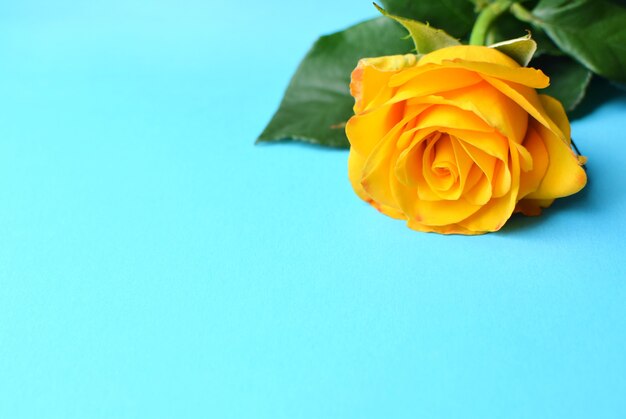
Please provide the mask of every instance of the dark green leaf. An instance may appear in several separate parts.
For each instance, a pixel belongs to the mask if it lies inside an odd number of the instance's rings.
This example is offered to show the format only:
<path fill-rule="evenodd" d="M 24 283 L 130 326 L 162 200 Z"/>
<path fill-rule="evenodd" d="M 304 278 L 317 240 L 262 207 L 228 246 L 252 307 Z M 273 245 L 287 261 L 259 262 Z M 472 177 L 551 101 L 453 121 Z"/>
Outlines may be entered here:
<path fill-rule="evenodd" d="M 593 77 L 588 87 L 587 92 L 583 100 L 573 112 L 568 113 L 568 116 L 572 119 L 579 119 L 589 115 L 601 105 L 608 102 L 616 100 L 620 101 L 626 99 L 626 91 L 621 89 L 615 84 L 602 77 Z"/>
<path fill-rule="evenodd" d="M 386 10 L 392 14 L 422 22 L 427 22 L 434 27 L 442 29 L 448 33 L 455 37 L 460 38 L 468 34 L 471 30 L 475 19 L 474 6 L 470 1 L 466 0 L 381 0 Z"/>
<path fill-rule="evenodd" d="M 418 54 L 425 54 L 446 47 L 451 46 L 460 45 L 459 41 L 451 36 L 441 29 L 437 29 L 425 24 L 406 18 L 396 16 L 389 13 L 375 4 L 373 5 L 385 16 L 395 20 L 407 29 L 415 45 L 415 48 Z"/>
<path fill-rule="evenodd" d="M 590 81 L 592 77 L 592 73 L 582 65 L 570 58 L 565 56 L 556 57 L 555 56 L 544 56 L 532 61 L 531 65 L 542 70 L 547 75 L 550 77 L 550 86 L 540 92 L 554 97 L 561 101 L 564 107 L 568 112 L 574 110 L 584 97 Z"/>
<path fill-rule="evenodd" d="M 304 58 L 289 84 L 279 108 L 257 141 L 276 141 L 289 138 L 296 140 L 336 147 L 349 147 L 344 128 L 345 124 L 353 113 L 352 109 L 354 101 L 349 92 L 350 75 L 360 58 L 409 53 L 412 47 L 403 28 L 391 19 L 381 17 L 358 24 L 340 32 L 321 37 L 313 46 Z"/>
<path fill-rule="evenodd" d="M 605 0 L 541 0 L 537 6 L 532 12 L 533 17 L 532 22 L 546 32 L 564 52 L 573 57 L 594 72 L 610 79 L 626 83 L 626 8 Z"/>

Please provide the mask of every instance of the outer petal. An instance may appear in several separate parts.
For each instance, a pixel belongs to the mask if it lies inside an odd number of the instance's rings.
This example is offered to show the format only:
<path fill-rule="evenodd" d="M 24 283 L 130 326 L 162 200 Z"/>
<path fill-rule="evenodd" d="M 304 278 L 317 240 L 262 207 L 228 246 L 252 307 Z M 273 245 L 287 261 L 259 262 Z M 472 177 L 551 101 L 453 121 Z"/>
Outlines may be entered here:
<path fill-rule="evenodd" d="M 534 123 L 534 127 L 544 142 L 549 158 L 549 163 L 545 176 L 536 191 L 526 195 L 530 199 L 552 199 L 571 195 L 581 190 L 585 185 L 587 180 L 586 173 L 580 165 L 577 157 L 568 145 L 552 131 L 540 124 Z"/>
<path fill-rule="evenodd" d="M 444 48 L 434 51 L 420 58 L 418 66 L 425 65 L 431 63 L 435 63 L 439 64 L 447 60 L 458 60 L 478 62 L 484 62 L 501 65 L 513 68 L 519 68 L 520 66 L 517 62 L 503 53 L 495 49 L 483 46 L 472 46 L 462 45 Z"/>
<path fill-rule="evenodd" d="M 377 98 L 385 98 L 380 101 L 388 100 L 392 93 L 389 91 L 388 84 L 391 77 L 400 70 L 415 65 L 417 58 L 415 55 L 410 54 L 406 55 L 400 55 L 361 59 L 351 75 L 350 92 L 355 99 L 354 112 L 359 113 L 373 105 L 373 101 Z"/>
<path fill-rule="evenodd" d="M 351 149 L 348 159 L 348 167 L 349 179 L 354 190 L 359 197 L 371 205 L 379 211 L 393 218 L 400 219 L 405 219 L 406 217 L 400 212 L 394 208 L 377 202 L 373 200 L 361 185 L 361 180 L 365 163 L 365 159 L 353 149 Z"/>
<path fill-rule="evenodd" d="M 474 72 L 466 69 L 459 65 L 445 66 L 438 64 L 430 64 L 426 65 L 408 68 L 393 75 L 389 81 L 389 86 L 394 87 L 404 86 L 404 90 L 400 90 L 399 94 L 404 94 L 408 90 L 417 95 L 431 94 L 436 92 L 450 90 L 474 84 L 481 81 L 481 77 Z"/>
<path fill-rule="evenodd" d="M 396 104 L 383 106 L 370 112 L 355 115 L 349 119 L 346 125 L 346 134 L 350 144 L 364 156 L 368 155 L 376 146 L 381 139 L 397 124 L 402 120 L 404 107 L 401 102 Z"/>
<path fill-rule="evenodd" d="M 540 94 L 538 96 L 543 107 L 547 114 L 558 127 L 563 134 L 567 144 L 571 144 L 571 127 L 565 111 L 560 101 L 550 96 Z"/>
<path fill-rule="evenodd" d="M 354 148 L 351 148 L 348 158 L 348 176 L 351 184 L 356 194 L 363 200 L 367 202 L 371 201 L 371 198 L 363 188 L 361 184 L 361 180 L 364 166 L 366 161 L 364 157 L 357 152 Z"/>
<path fill-rule="evenodd" d="M 395 142 L 398 136 L 393 136 L 382 141 L 366 160 L 361 181 L 363 188 L 372 199 L 381 204 L 398 209 L 390 189 L 390 177 L 393 176 L 393 156 L 395 149 Z"/>
<path fill-rule="evenodd" d="M 549 84 L 549 79 L 542 71 L 532 68 L 521 67 L 515 68 L 504 65 L 480 62 L 461 61 L 457 59 L 436 64 L 429 64 L 410 68 L 396 74 L 389 81 L 389 86 L 397 86 L 408 84 L 423 89 L 429 89 L 433 81 L 443 91 L 459 87 L 446 87 L 454 86 L 458 83 L 464 83 L 473 84 L 479 82 L 482 75 L 516 83 L 535 88 L 546 88 Z M 424 83 L 425 78 L 429 79 L 430 83 Z M 472 83 L 468 83 L 471 79 Z"/>

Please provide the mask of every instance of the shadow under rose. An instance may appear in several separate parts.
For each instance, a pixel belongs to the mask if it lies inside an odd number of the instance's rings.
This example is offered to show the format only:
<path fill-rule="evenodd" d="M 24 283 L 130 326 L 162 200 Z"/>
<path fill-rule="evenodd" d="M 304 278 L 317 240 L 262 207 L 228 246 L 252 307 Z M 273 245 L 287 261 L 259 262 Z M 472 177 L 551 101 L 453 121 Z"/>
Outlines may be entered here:
<path fill-rule="evenodd" d="M 605 158 L 602 162 L 606 168 L 600 167 L 601 161 L 592 161 L 586 166 L 588 179 L 585 188 L 576 194 L 568 197 L 557 199 L 551 207 L 544 209 L 540 216 L 531 217 L 520 214 L 514 214 L 505 225 L 497 234 L 506 235 L 536 228 L 549 221 L 560 213 L 596 213 L 602 205 L 600 199 L 603 195 L 607 180 L 601 178 L 607 176 L 606 165 L 610 167 L 618 167 L 621 163 L 614 161 L 609 161 Z M 589 87 L 587 96 L 576 110 L 569 115 L 572 121 L 589 117 L 605 105 L 609 103 L 626 104 L 626 90 L 602 78 L 595 77 Z M 584 138 L 576 137 L 576 130 L 574 130 L 573 137 L 578 140 L 577 144 L 583 156 L 589 156 L 589 150 L 591 142 Z M 612 200 L 621 199 L 622 189 L 611 189 Z M 598 170 L 593 170 L 594 166 Z"/>
<path fill-rule="evenodd" d="M 590 177 L 591 175 L 587 171 L 588 179 L 587 185 L 578 193 L 568 197 L 557 199 L 551 207 L 543 209 L 542 214 L 538 216 L 526 216 L 520 213 L 514 214 L 497 234 L 502 235 L 516 234 L 522 231 L 531 230 L 540 226 L 552 218 L 559 213 L 566 212 L 589 212 L 593 211 L 593 204 L 591 197 L 594 185 Z"/>

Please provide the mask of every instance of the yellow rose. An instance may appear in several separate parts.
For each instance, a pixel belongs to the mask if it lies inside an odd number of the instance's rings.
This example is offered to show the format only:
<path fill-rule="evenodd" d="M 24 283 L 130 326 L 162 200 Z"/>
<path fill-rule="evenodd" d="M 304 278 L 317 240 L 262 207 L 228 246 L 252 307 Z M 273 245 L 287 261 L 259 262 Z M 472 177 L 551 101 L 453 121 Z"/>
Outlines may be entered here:
<path fill-rule="evenodd" d="M 355 97 L 354 115 L 347 123 L 346 132 L 351 145 L 348 164 L 350 181 L 357 195 L 383 213 L 394 218 L 406 220 L 409 227 L 415 230 L 448 234 L 478 234 L 499 230 L 515 210 L 534 216 L 558 198 L 576 193 L 586 185 L 586 175 L 580 164 L 584 162 L 571 149 L 570 126 L 562 105 L 552 97 L 538 94 L 535 90 L 549 86 L 549 79 L 539 70 L 522 67 L 506 55 L 492 48 L 477 46 L 452 46 L 419 57 L 410 55 L 362 59 L 352 74 L 351 93 Z"/>

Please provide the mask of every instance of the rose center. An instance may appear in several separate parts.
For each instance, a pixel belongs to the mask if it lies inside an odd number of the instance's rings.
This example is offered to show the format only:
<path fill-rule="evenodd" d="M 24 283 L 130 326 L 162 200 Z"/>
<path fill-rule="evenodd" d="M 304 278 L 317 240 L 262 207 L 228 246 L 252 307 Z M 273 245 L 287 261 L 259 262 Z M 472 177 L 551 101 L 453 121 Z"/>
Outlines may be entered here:
<path fill-rule="evenodd" d="M 434 187 L 439 190 L 447 190 L 455 184 L 458 178 L 458 170 L 456 166 L 456 161 L 453 149 L 449 135 L 443 134 L 444 135 L 439 135 L 432 139 L 435 143 L 433 149 L 433 158 L 431 166 L 431 170 L 435 177 L 439 180 Z"/>

